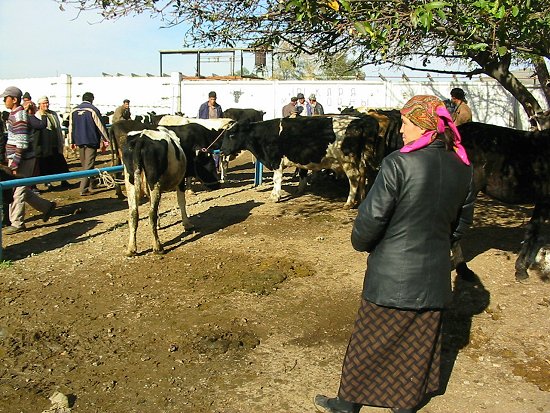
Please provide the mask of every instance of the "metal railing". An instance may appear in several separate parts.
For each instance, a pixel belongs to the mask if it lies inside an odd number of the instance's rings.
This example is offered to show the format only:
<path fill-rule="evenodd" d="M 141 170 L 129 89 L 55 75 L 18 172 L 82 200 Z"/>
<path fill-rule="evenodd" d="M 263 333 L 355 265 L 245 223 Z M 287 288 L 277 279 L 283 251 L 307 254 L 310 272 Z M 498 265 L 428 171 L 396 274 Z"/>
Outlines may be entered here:
<path fill-rule="evenodd" d="M 124 166 L 121 165 L 117 166 L 92 169 L 59 174 L 22 178 L 5 181 L 0 182 L 0 205 L 3 205 L 3 190 L 23 186 L 28 186 L 45 183 L 55 182 L 70 179 L 89 177 L 102 174 L 103 173 L 113 173 L 122 172 Z M 0 260 L 3 259 L 2 224 L 0 220 Z"/>

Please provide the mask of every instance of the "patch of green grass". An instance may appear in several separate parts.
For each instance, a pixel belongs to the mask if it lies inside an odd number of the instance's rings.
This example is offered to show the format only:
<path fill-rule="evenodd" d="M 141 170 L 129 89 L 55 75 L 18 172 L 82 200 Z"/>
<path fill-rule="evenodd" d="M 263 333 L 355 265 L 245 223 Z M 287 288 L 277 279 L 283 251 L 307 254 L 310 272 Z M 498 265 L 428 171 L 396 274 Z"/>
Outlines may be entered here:
<path fill-rule="evenodd" d="M 12 267 L 13 264 L 12 261 L 8 260 L 2 260 L 0 263 L 0 270 L 8 269 Z"/>

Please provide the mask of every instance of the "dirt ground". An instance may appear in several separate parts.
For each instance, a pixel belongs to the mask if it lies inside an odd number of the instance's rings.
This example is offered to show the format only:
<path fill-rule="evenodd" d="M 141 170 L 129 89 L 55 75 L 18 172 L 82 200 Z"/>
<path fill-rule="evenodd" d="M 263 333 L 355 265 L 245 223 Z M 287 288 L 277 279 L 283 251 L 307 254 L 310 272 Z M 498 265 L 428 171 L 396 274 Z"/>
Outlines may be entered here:
<path fill-rule="evenodd" d="M 3 236 L 4 258 L 0 271 L 0 412 L 54 412 L 49 397 L 57 391 L 68 397 L 71 412 L 115 413 L 146 412 L 300 413 L 315 412 L 312 400 L 316 393 L 336 394 L 342 361 L 359 302 L 366 254 L 353 251 L 349 239 L 355 212 L 341 209 L 347 195 L 346 185 L 327 178 L 311 186 L 309 194 L 296 198 L 290 195 L 296 186 L 288 173 L 282 187 L 290 193 L 281 203 L 269 202 L 269 172 L 262 186 L 254 189 L 251 156 L 245 153 L 231 165 L 230 180 L 220 191 L 206 192 L 199 187 L 188 199 L 188 212 L 197 228 L 195 232 L 182 234 L 174 193 L 165 195 L 161 204 L 161 239 L 167 251 L 163 256 L 151 254 L 151 237 L 146 217 L 147 205 L 142 205 L 138 242 L 139 256 L 124 257 L 128 235 L 126 202 L 117 199 L 112 189 L 100 188 L 90 197 L 80 198 L 77 188 L 44 192 L 44 196 L 60 205 L 52 219 L 44 225 L 36 211 L 28 210 L 27 232 Z M 465 252 L 480 281 L 474 282 L 455 281 L 455 300 L 446 317 L 444 336 L 444 380 L 447 390 L 420 409 L 421 413 L 525 413 L 550 412 L 550 284 L 533 277 L 522 283 L 514 281 L 514 263 L 531 205 L 509 207 L 481 196 L 477 204 L 475 226 L 465 239 Z M 384 412 L 389 410 L 365 406 L 361 412 Z M 71 169 L 78 169 L 77 160 L 72 159 Z"/>

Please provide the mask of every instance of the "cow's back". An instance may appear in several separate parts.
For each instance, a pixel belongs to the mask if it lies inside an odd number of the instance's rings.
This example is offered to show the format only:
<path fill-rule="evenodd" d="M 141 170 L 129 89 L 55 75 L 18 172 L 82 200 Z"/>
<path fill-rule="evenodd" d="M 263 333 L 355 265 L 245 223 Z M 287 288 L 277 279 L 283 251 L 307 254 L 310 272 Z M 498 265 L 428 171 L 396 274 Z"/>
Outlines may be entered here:
<path fill-rule="evenodd" d="M 466 150 L 469 158 L 474 166 L 476 186 L 490 196 L 504 202 L 511 203 L 532 202 L 541 198 L 547 198 L 550 194 L 550 131 L 530 132 L 476 122 L 471 122 L 458 126 L 462 139 L 462 143 Z"/>
<path fill-rule="evenodd" d="M 281 118 L 280 142 L 282 153 L 285 156 L 292 162 L 297 164 L 306 165 L 313 163 L 320 163 L 322 159 L 326 156 L 328 146 L 336 141 L 336 135 L 333 126 L 333 119 L 329 117 L 299 117 L 295 118 Z"/>

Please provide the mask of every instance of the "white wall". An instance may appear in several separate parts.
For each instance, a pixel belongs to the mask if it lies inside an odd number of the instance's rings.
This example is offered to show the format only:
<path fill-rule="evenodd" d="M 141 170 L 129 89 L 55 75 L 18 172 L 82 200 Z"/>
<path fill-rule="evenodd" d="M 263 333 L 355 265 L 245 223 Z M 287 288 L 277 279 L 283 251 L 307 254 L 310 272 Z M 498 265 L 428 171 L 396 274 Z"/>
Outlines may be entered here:
<path fill-rule="evenodd" d="M 317 99 L 324 107 L 326 113 L 337 113 L 342 106 L 364 106 L 376 108 L 399 108 L 414 94 L 431 94 L 447 100 L 452 87 L 464 88 L 475 121 L 524 129 L 528 128 L 527 116 L 517 101 L 496 82 L 488 77 L 462 81 L 450 80 L 423 81 L 387 80 L 378 79 L 361 81 L 281 81 L 259 80 L 194 80 L 182 79 L 181 73 L 173 72 L 170 77 L 74 77 L 63 74 L 58 77 L 0 80 L 0 90 L 12 85 L 30 93 L 35 101 L 42 95 L 49 96 L 51 109 L 63 114 L 79 103 L 84 92 L 91 91 L 95 97 L 94 103 L 102 113 L 112 111 L 126 99 L 130 99 L 132 115 L 136 115 L 154 111 L 158 114 L 182 112 L 191 117 L 197 117 L 199 105 L 206 101 L 209 91 L 216 91 L 222 109 L 235 108 L 252 108 L 265 111 L 264 119 L 281 117 L 281 108 L 300 92 L 307 97 L 312 93 L 316 94 Z M 528 87 L 541 103 L 545 102 L 541 90 L 533 85 Z"/>

